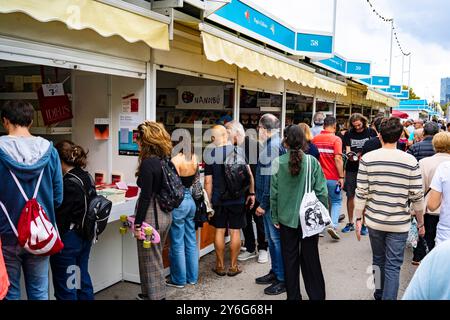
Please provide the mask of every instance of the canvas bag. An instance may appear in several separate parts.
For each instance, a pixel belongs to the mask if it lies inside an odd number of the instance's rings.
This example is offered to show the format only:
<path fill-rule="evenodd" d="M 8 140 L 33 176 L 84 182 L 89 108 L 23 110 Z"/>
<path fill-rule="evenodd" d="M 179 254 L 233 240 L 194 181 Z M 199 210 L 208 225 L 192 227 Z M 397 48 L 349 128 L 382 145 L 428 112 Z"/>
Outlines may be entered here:
<path fill-rule="evenodd" d="M 44 170 L 44 168 L 39 176 L 32 199 L 29 199 L 19 181 L 13 172 L 11 170 L 10 172 L 15 182 L 26 202 L 20 216 L 17 229 L 11 219 L 6 208 L 2 202 L 0 202 L 0 206 L 5 214 L 14 233 L 17 236 L 19 245 L 32 254 L 40 256 L 50 256 L 62 250 L 64 246 L 60 238 L 57 228 L 53 226 L 51 222 L 41 206 L 36 199 L 41 182 Z"/>
<path fill-rule="evenodd" d="M 2 245 L 0 240 L 0 300 L 4 299 L 4 298 L 7 294 L 9 286 L 10 285 L 8 275 L 5 264 L 2 252 Z"/>
<path fill-rule="evenodd" d="M 312 172 L 311 155 L 305 155 L 307 158 L 307 165 L 306 170 L 307 174 L 306 181 L 305 193 L 302 200 L 299 210 L 299 214 L 303 236 L 302 238 L 311 237 L 320 233 L 324 230 L 327 225 L 331 224 L 331 220 L 329 212 L 325 206 L 320 202 L 316 195 L 314 190 L 312 190 Z"/>

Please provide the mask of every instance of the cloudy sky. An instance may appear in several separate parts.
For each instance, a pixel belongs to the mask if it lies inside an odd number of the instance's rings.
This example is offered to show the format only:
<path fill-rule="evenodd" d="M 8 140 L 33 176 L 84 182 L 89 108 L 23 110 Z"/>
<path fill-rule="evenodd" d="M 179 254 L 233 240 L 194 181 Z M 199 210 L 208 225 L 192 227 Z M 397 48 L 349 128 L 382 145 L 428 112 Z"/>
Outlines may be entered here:
<path fill-rule="evenodd" d="M 375 8 L 387 18 L 393 18 L 400 42 L 405 52 L 412 52 L 411 67 L 411 85 L 420 97 L 439 101 L 440 93 L 440 78 L 450 76 L 450 0 L 370 0 Z M 335 47 L 335 51 L 347 58 L 367 60 L 372 61 L 372 73 L 376 75 L 389 75 L 390 24 L 379 19 L 374 13 L 366 0 L 338 0 Z M 251 0 L 252 2 L 295 27 L 300 29 L 324 31 L 333 31 L 333 0 Z M 402 55 L 394 39 L 392 79 L 393 84 L 401 84 L 402 72 Z M 408 74 L 404 75 L 404 84 L 407 85 Z M 408 68 L 408 61 L 406 57 L 405 62 L 405 72 Z"/>

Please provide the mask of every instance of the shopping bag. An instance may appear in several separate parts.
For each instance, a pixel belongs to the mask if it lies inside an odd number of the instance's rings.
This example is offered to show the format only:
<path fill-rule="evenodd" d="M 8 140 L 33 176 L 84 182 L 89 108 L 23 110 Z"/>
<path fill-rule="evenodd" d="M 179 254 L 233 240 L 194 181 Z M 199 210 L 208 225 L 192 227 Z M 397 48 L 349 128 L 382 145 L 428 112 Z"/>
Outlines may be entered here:
<path fill-rule="evenodd" d="M 10 285 L 8 275 L 5 264 L 1 248 L 2 248 L 1 239 L 0 241 L 0 300 L 3 300 L 6 295 L 8 291 L 9 285 Z"/>
<path fill-rule="evenodd" d="M 300 219 L 303 236 L 302 238 L 311 237 L 320 233 L 325 229 L 325 227 L 331 224 L 331 220 L 329 212 L 325 206 L 320 202 L 315 193 L 312 189 L 312 171 L 311 156 L 306 155 L 307 159 L 307 175 L 305 191 L 300 207 L 299 212 Z"/>
<path fill-rule="evenodd" d="M 414 248 L 412 249 L 416 248 L 419 240 L 419 236 L 417 226 L 417 222 L 415 218 L 413 218 L 411 222 L 410 230 L 409 231 L 407 241 L 407 247 Z"/>

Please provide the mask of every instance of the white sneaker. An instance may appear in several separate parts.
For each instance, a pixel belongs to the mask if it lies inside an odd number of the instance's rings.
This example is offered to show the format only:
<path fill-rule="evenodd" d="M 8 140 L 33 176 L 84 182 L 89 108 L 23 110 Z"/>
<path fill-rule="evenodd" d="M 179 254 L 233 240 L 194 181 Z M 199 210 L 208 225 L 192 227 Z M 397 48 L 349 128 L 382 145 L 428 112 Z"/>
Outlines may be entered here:
<path fill-rule="evenodd" d="M 246 252 L 247 250 L 247 248 L 243 246 L 241 246 L 240 251 L 242 252 Z"/>
<path fill-rule="evenodd" d="M 258 259 L 258 263 L 259 263 L 263 264 L 268 262 L 268 252 L 265 250 L 259 250 Z"/>
<path fill-rule="evenodd" d="M 257 253 L 255 252 L 252 253 L 248 252 L 245 252 L 241 253 L 238 257 L 238 261 L 245 261 L 250 259 L 255 258 L 257 257 Z"/>
<path fill-rule="evenodd" d="M 334 228 L 331 227 L 327 229 L 328 234 L 335 240 L 339 240 L 340 238 L 339 234 L 338 234 Z"/>

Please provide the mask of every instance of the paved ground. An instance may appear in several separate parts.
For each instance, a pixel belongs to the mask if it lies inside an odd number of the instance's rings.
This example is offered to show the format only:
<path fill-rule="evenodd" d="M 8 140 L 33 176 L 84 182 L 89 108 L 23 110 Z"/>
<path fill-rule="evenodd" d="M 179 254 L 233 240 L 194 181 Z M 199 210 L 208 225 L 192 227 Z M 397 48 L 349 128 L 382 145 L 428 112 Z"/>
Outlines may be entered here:
<path fill-rule="evenodd" d="M 371 264 L 371 254 L 368 236 L 362 238 L 361 243 L 357 241 L 354 233 L 342 235 L 341 241 L 336 242 L 327 235 L 320 239 L 320 254 L 326 285 L 327 299 L 338 300 L 372 300 L 372 290 L 368 288 L 371 274 L 367 271 Z M 228 277 L 219 277 L 210 271 L 214 265 L 215 257 L 214 252 L 201 258 L 200 262 L 199 283 L 195 286 L 188 286 L 183 289 L 168 288 L 167 295 L 167 300 L 202 300 L 206 299 L 215 300 L 255 300 L 286 299 L 286 295 L 268 296 L 263 293 L 264 286 L 256 285 L 254 278 L 266 274 L 269 270 L 271 264 L 260 264 L 254 259 L 241 263 L 244 272 L 234 278 Z M 95 298 L 99 300 L 110 299 L 133 299 L 140 291 L 140 286 L 135 284 L 122 282 L 97 294 Z M 402 296 L 416 268 L 411 265 L 412 253 L 411 249 L 406 249 L 405 256 L 405 261 L 402 268 L 399 298 Z M 307 296 L 302 284 L 302 294 L 306 300 Z M 226 262 L 229 264 L 229 257 Z"/>

